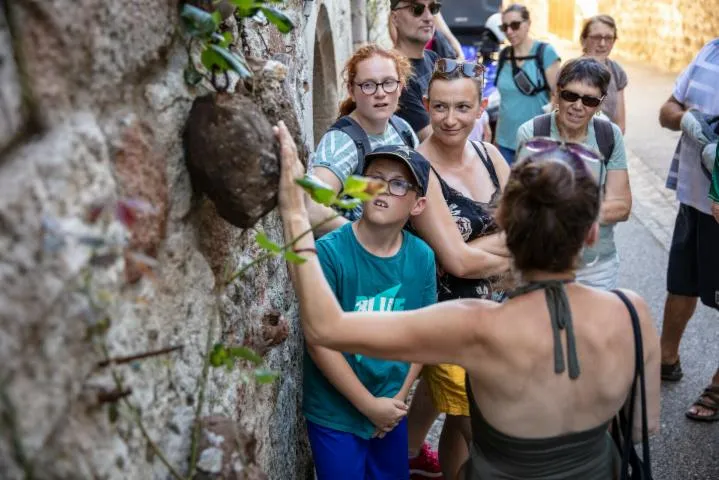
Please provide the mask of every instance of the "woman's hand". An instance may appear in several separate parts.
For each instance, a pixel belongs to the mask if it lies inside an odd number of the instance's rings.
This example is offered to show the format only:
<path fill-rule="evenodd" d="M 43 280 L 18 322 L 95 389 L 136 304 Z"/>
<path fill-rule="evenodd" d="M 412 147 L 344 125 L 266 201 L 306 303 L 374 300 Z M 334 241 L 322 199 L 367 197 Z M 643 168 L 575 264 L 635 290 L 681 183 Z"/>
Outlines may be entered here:
<path fill-rule="evenodd" d="M 279 188 L 279 196 L 278 200 L 280 212 L 283 217 L 295 214 L 307 215 L 305 204 L 306 192 L 294 181 L 298 178 L 302 177 L 305 171 L 303 166 L 299 159 L 295 143 L 289 131 L 283 121 L 280 121 L 273 130 L 280 143 L 280 158 L 281 172 Z"/>
<path fill-rule="evenodd" d="M 712 202 L 711 208 L 712 214 L 715 220 L 719 223 L 719 202 Z"/>

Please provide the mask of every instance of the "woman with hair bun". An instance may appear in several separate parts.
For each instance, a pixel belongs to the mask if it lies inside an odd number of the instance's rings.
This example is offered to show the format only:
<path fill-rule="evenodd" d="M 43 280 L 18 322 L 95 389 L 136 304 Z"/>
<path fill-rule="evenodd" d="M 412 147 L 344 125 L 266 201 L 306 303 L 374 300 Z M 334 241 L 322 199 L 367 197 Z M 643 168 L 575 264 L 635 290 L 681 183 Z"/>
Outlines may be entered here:
<path fill-rule="evenodd" d="M 575 282 L 575 267 L 583 247 L 597 242 L 600 205 L 599 185 L 581 157 L 589 150 L 560 144 L 535 151 L 518 162 L 512 170 L 498 207 L 497 221 L 506 233 L 508 246 L 524 284 L 503 304 L 479 299 L 452 300 L 414 311 L 343 313 L 325 279 L 315 254 L 312 234 L 297 239 L 295 249 L 308 253 L 306 263 L 289 266 L 299 301 L 304 332 L 309 341 L 333 349 L 376 357 L 428 364 L 452 363 L 466 368 L 473 438 L 470 458 L 458 478 L 473 480 L 491 478 L 550 480 L 567 479 L 610 480 L 616 472 L 616 451 L 607 429 L 618 411 L 637 398 L 630 398 L 635 371 L 635 336 L 629 309 L 637 310 L 646 382 L 648 431 L 659 429 L 659 340 L 646 302 L 634 292 L 624 291 L 625 298 Z M 306 194 L 294 181 L 304 173 L 291 136 L 282 122 L 276 131 L 281 144 L 282 164 L 279 204 L 287 240 L 294 240 L 310 228 L 305 204 Z M 635 423 L 641 416 L 640 409 L 635 409 Z"/>

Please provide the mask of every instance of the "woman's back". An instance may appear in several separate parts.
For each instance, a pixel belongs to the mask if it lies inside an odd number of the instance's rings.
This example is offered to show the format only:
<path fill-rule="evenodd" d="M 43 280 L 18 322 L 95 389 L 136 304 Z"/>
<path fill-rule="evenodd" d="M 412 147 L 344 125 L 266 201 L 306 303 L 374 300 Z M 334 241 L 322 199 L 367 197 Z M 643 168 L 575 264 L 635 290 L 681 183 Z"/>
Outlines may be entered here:
<path fill-rule="evenodd" d="M 496 309 L 496 313 L 489 322 L 485 357 L 476 359 L 476 369 L 469 369 L 477 404 L 486 420 L 498 430 L 508 435 L 524 438 L 545 438 L 590 429 L 608 421 L 626 401 L 634 372 L 634 342 L 630 317 L 624 304 L 613 294 L 592 289 L 576 284 L 568 284 L 566 289 L 569 302 L 580 372 L 576 379 L 571 379 L 567 370 L 555 374 L 555 345 L 551 323 L 544 292 L 540 290 L 510 300 Z M 566 330 L 560 330 L 561 358 L 566 367 L 568 354 Z"/>

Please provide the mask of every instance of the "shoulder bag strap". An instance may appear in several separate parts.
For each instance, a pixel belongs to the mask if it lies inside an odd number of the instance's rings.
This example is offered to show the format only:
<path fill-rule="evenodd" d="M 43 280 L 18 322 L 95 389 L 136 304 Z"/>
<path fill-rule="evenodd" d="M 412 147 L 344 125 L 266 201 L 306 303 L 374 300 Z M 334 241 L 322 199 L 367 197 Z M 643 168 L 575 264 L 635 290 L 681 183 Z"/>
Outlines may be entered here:
<path fill-rule="evenodd" d="M 539 115 L 533 118 L 533 136 L 551 137 L 551 113 L 549 114 L 545 114 Z"/>
<path fill-rule="evenodd" d="M 604 157 L 603 161 L 606 167 L 612 155 L 615 145 L 614 140 L 614 131 L 611 122 L 600 118 L 595 117 L 593 121 L 597 143 L 600 151 Z"/>
<path fill-rule="evenodd" d="M 638 382 L 641 396 L 642 445 L 643 467 L 644 478 L 652 479 L 649 445 L 648 424 L 646 401 L 646 393 L 644 363 L 643 346 L 641 328 L 638 315 L 634 306 L 624 293 L 619 290 L 612 290 L 622 301 L 629 311 L 634 332 L 635 346 L 635 377 L 634 384 L 632 388 L 633 393 L 631 403 L 634 404 L 635 386 Z M 630 440 L 627 444 L 632 445 L 631 438 L 631 428 L 629 428 L 628 435 Z M 629 424 L 631 427 L 631 418 Z"/>

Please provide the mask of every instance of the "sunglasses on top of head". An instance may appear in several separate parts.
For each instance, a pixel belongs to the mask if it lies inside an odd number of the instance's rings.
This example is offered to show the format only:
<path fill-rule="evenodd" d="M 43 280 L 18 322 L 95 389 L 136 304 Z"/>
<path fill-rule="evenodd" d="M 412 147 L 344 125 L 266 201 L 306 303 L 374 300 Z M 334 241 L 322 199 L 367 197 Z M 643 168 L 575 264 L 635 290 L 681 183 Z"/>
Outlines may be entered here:
<path fill-rule="evenodd" d="M 485 70 L 485 68 L 482 64 L 470 62 L 463 62 L 448 58 L 440 58 L 435 65 L 435 72 L 447 74 L 450 74 L 459 68 L 464 76 L 471 78 L 482 78 Z"/>
<path fill-rule="evenodd" d="M 605 97 L 598 97 L 587 95 L 581 95 L 575 92 L 568 90 L 560 90 L 559 95 L 561 99 L 567 102 L 572 103 L 576 102 L 577 100 L 581 100 L 582 104 L 587 107 L 594 108 L 598 107 L 604 98 Z"/>
<path fill-rule="evenodd" d="M 566 142 L 548 137 L 532 137 L 519 147 L 519 152 L 533 156 L 550 153 L 557 150 L 561 150 L 567 153 L 569 158 L 571 158 L 571 166 L 576 171 L 580 171 L 593 177 L 597 183 L 600 183 L 604 167 L 603 156 L 601 153 L 585 145 L 572 142 Z M 594 165 L 598 167 L 598 172 L 596 172 L 590 165 Z"/>
<path fill-rule="evenodd" d="M 442 4 L 439 2 L 434 2 L 427 5 L 424 4 L 411 2 L 410 4 L 402 7 L 397 7 L 393 10 L 411 9 L 411 12 L 414 17 L 421 17 L 424 13 L 426 7 L 429 11 L 432 15 L 437 15 L 440 11 Z"/>
<path fill-rule="evenodd" d="M 525 21 L 523 20 L 521 21 L 515 21 L 507 23 L 502 23 L 499 27 L 502 32 L 506 33 L 510 29 L 514 31 L 518 30 L 521 26 L 521 24 Z"/>

